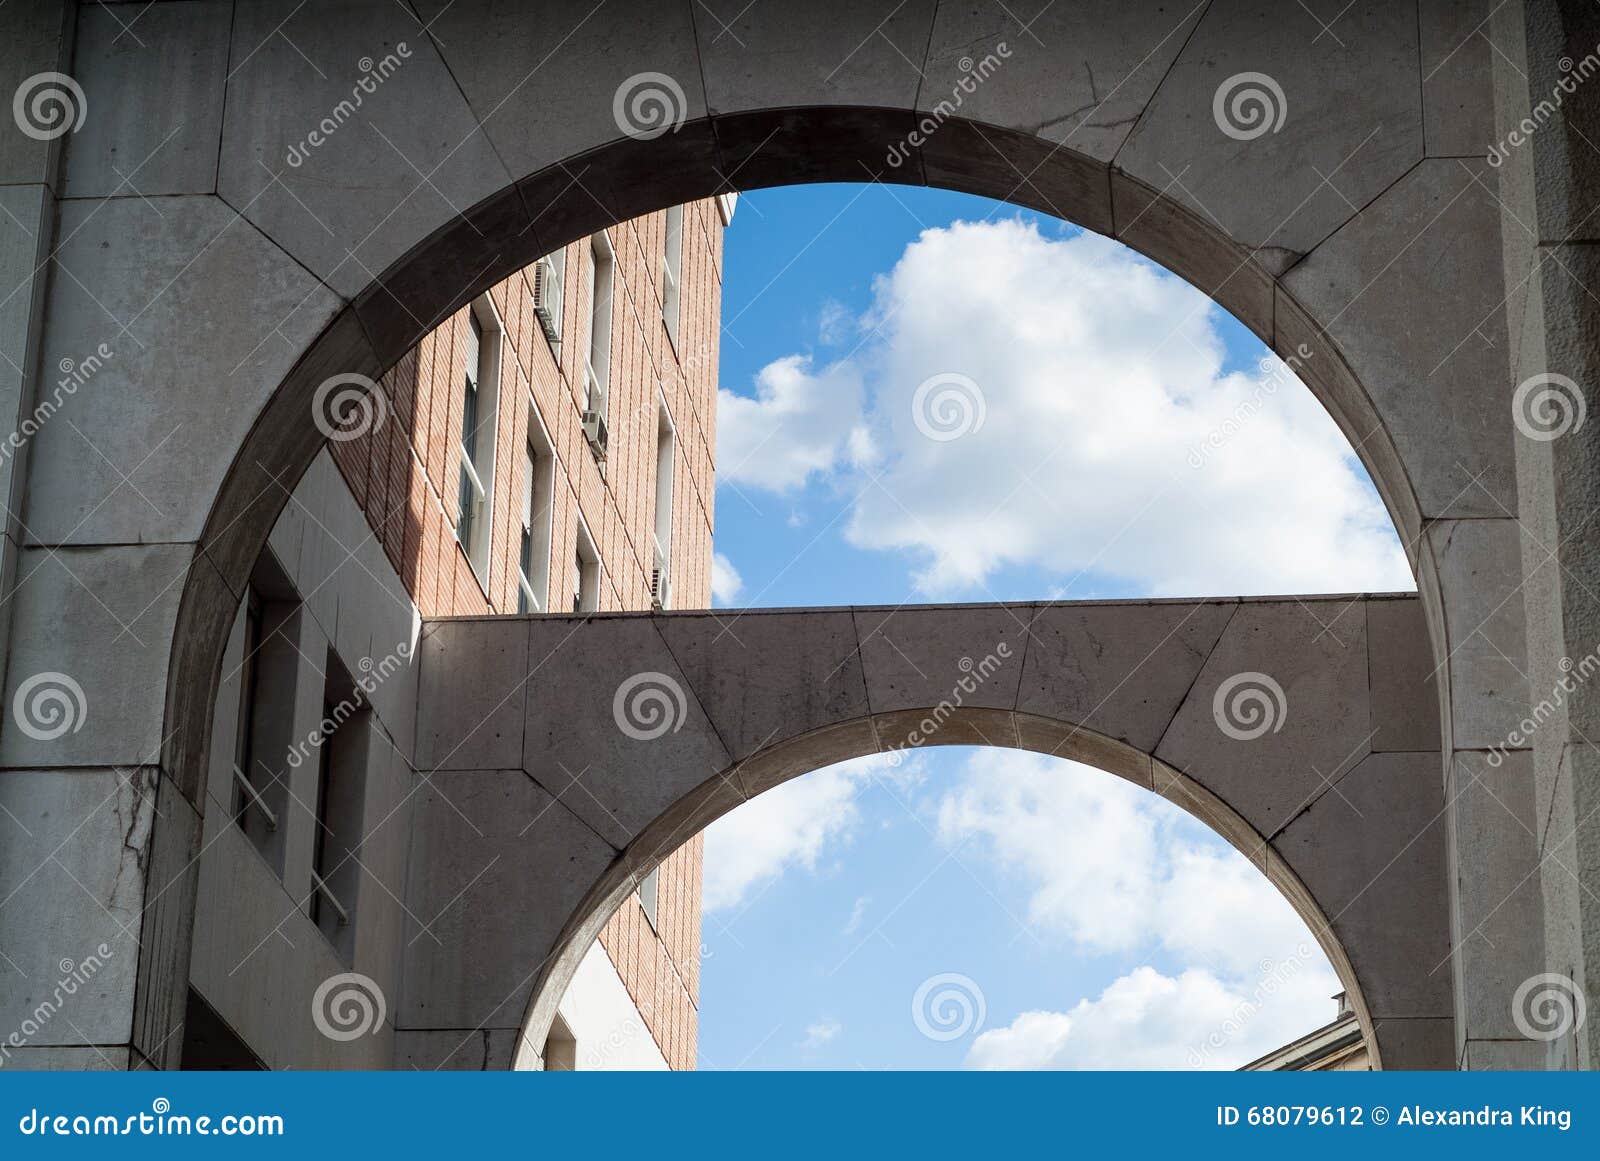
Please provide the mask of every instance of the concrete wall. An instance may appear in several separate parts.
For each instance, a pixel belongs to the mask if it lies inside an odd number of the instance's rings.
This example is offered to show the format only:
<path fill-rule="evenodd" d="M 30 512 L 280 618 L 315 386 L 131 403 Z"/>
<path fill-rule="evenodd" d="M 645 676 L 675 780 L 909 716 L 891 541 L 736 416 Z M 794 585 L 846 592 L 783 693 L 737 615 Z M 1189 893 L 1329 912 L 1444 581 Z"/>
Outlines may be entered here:
<path fill-rule="evenodd" d="M 0 991 L 0 1013 L 17 1013 L 59 960 L 110 941 L 138 948 L 111 967 L 50 1060 L 169 1063 L 188 973 L 218 672 L 246 581 L 291 490 L 324 444 L 309 404 L 332 375 L 383 376 L 439 321 L 545 252 L 619 221 L 725 190 L 807 180 L 903 180 L 1015 200 L 1122 239 L 1196 284 L 1301 369 L 1368 465 L 1415 565 L 1439 673 L 1442 792 L 1453 836 L 1455 1032 L 1458 1063 L 1589 1063 L 1586 1041 L 1522 1038 L 1513 1010 L 1521 985 L 1548 969 L 1580 988 L 1600 923 L 1562 879 L 1597 876 L 1584 771 L 1594 763 L 1592 698 L 1532 744 L 1519 726 L 1561 669 L 1594 647 L 1593 462 L 1586 435 L 1527 449 L 1507 401 L 1526 372 L 1564 374 L 1588 400 L 1596 345 L 1586 271 L 1594 185 L 1586 97 L 1533 136 L 1524 186 L 1484 158 L 1499 132 L 1594 46 L 1586 9 L 1571 0 L 1364 2 L 1337 13 L 1332 37 L 1299 5 L 1056 4 L 1027 30 L 1001 8 L 884 2 L 751 7 L 720 30 L 694 4 L 614 1 L 579 20 L 562 4 L 434 3 L 163 0 L 140 11 L 137 44 L 123 34 L 118 8 L 43 1 L 0 9 L 5 92 L 59 70 L 81 87 L 87 116 L 58 135 L 6 131 L 0 144 L 5 280 L 17 288 L 0 323 L 20 431 L 59 369 L 107 346 L 111 354 L 9 467 L 6 705 L 46 674 L 71 679 L 88 721 L 57 737 L 0 729 L 7 809 L 28 828 L 10 837 L 0 940 L 29 950 Z M 1221 84 L 1255 72 L 1277 78 L 1288 106 L 1268 132 L 1228 132 L 1215 113 Z M 400 53 L 408 55 L 328 143 L 288 158 L 351 92 L 354 62 Z M 656 134 L 626 123 L 624 90 L 646 73 L 673 79 L 675 119 Z M 1007 63 L 946 117 L 973 50 L 1004 44 Z M 1494 73 L 1520 26 L 1526 67 Z M 1545 905 L 1535 912 L 1512 898 L 1531 873 Z M 1501 785 L 1479 769 L 1512 736 Z M 68 878 L 45 857 L 65 842 L 79 854 Z M 1539 295 L 1517 295 L 1533 268 Z"/>

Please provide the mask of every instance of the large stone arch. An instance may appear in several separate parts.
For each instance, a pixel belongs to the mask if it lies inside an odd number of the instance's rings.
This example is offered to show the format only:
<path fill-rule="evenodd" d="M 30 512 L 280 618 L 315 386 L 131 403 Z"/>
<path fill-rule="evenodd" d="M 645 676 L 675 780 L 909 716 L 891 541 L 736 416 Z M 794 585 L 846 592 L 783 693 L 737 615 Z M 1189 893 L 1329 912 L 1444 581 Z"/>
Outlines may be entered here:
<path fill-rule="evenodd" d="M 226 625 L 276 512 L 321 442 L 309 404 L 328 376 L 381 373 L 441 314 L 536 254 L 602 225 L 691 196 L 803 180 L 902 180 L 1020 201 L 1121 239 L 1189 279 L 1288 357 L 1345 430 L 1378 484 L 1417 571 L 1439 673 L 1442 805 L 1459 801 L 1454 781 L 1512 733 L 1528 705 L 1522 606 L 1497 175 L 1481 158 L 1497 108 L 1475 13 L 1438 0 L 1356 6 L 1330 35 L 1273 6 L 1097 2 L 1052 5 L 1025 26 L 1004 10 L 932 2 L 759 7 L 718 15 L 710 5 L 615 2 L 584 13 L 558 4 L 345 2 L 298 14 L 291 3 L 155 3 L 137 27 L 158 52 L 129 54 L 111 9 L 36 6 L 18 20 L 7 80 L 57 68 L 72 72 L 99 116 L 63 142 L 14 148 L 15 217 L 38 222 L 37 251 L 11 257 L 30 310 L 10 322 L 37 401 L 45 370 L 112 340 L 114 351 L 64 424 L 44 425 L 6 479 L 13 517 L 7 696 L 41 668 L 76 673 L 99 713 L 91 728 L 46 744 L 10 729 L 0 741 L 0 763 L 33 772 L 147 770 L 160 810 L 130 917 L 144 930 L 139 965 L 106 1002 L 107 1040 L 160 1062 L 187 958 L 189 891 L 212 696 Z M 1537 865 L 1540 843 L 1508 840 L 1497 858 L 1457 867 L 1456 1049 L 1513 1042 L 1507 986 L 1544 965 L 1534 909 L 1500 905 Z M 1288 111 L 1272 132 L 1224 131 L 1212 112 L 1220 86 L 1242 72 L 1279 80 Z M 645 73 L 669 77 L 682 122 L 665 133 L 628 136 L 616 110 L 619 93 Z M 947 117 L 961 77 L 1005 43 L 1007 56 Z M 353 116 L 339 110 L 370 62 L 387 72 Z M 1496 939 L 1471 939 L 1495 915 Z"/>
<path fill-rule="evenodd" d="M 712 820 L 776 785 L 847 758 L 932 745 L 1001 745 L 1086 762 L 1168 798 L 1221 834 L 1283 893 L 1314 933 L 1352 997 L 1375 1058 L 1386 1067 L 1448 1067 L 1453 1059 L 1445 839 L 1426 626 L 1416 597 L 977 605 L 433 620 L 423 627 L 418 761 L 434 773 L 416 814 L 407 913 L 427 918 L 409 940 L 396 1031 L 402 1059 L 434 1068 L 487 1039 L 498 1042 L 486 1055 L 507 1060 L 521 1031 L 538 1047 L 579 959 L 642 874 Z"/>

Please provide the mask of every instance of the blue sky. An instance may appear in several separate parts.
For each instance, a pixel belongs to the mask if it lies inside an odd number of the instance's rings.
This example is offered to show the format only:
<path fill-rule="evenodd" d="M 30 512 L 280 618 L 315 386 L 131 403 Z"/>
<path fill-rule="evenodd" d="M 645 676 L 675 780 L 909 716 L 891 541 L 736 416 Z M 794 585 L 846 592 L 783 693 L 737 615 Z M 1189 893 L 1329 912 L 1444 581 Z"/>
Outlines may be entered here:
<path fill-rule="evenodd" d="M 1242 326 L 1182 283 L 1116 245 L 1046 217 L 951 192 L 879 186 L 800 186 L 745 195 L 726 237 L 716 531 L 718 605 L 769 606 L 1410 589 L 1400 548 L 1367 478 L 1323 410 Z M 1230 1067 L 1330 1019 L 1336 980 L 1304 928 L 1261 877 L 1198 822 L 1109 775 L 1055 759 L 1003 751 L 932 748 L 893 768 L 877 757 L 805 776 L 732 813 L 708 832 L 700 1067 Z"/>

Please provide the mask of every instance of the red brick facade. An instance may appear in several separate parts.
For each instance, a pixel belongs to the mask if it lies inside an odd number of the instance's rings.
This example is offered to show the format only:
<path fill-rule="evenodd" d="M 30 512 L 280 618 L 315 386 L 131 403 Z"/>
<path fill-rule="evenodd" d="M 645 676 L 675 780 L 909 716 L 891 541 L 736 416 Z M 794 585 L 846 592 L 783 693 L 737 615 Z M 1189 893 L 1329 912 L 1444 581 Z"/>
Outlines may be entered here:
<path fill-rule="evenodd" d="M 614 254 L 607 457 L 603 471 L 587 445 L 581 423 L 588 263 L 592 261 L 588 239 L 567 246 L 559 362 L 534 315 L 533 268 L 517 273 L 488 292 L 503 327 L 494 480 L 486 583 L 481 583 L 456 537 L 463 393 L 470 342 L 470 307 L 465 307 L 432 332 L 382 380 L 387 420 L 359 439 L 329 444 L 341 472 L 424 617 L 517 612 L 520 523 L 529 404 L 536 409 L 555 451 L 548 608 L 570 610 L 580 512 L 597 550 L 602 576 L 598 601 L 600 611 L 649 609 L 659 398 L 664 398 L 676 430 L 671 553 L 672 607 L 710 607 L 716 394 L 723 223 L 714 200 L 684 206 L 678 341 L 674 346 L 663 320 L 663 264 L 666 212 L 627 221 L 607 231 Z M 636 896 L 605 926 L 600 939 L 671 1067 L 690 1068 L 695 1062 L 700 938 L 701 839 L 697 836 L 663 863 L 659 880 L 658 935 L 651 930 Z"/>

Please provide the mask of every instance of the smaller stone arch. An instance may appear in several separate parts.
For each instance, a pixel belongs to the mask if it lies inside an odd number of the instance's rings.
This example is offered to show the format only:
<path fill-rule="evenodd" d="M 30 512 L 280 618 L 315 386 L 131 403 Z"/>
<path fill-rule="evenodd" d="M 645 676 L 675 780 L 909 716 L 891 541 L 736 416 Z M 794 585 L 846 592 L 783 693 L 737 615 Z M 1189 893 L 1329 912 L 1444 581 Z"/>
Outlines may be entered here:
<path fill-rule="evenodd" d="M 1424 612 L 1415 596 L 1334 597 L 1001 604 L 433 620 L 423 626 L 416 763 L 429 780 L 414 809 L 407 910 L 429 918 L 426 938 L 409 938 L 396 1023 L 399 1051 L 414 1063 L 440 1064 L 476 1034 L 539 1045 L 581 955 L 644 873 L 715 818 L 782 782 L 851 757 L 924 745 L 996 745 L 1067 757 L 1119 775 L 1182 806 L 1241 850 L 1304 918 L 1351 994 L 1374 1059 L 1384 1068 L 1449 1067 L 1453 1057 L 1449 919 L 1437 714 Z"/>

